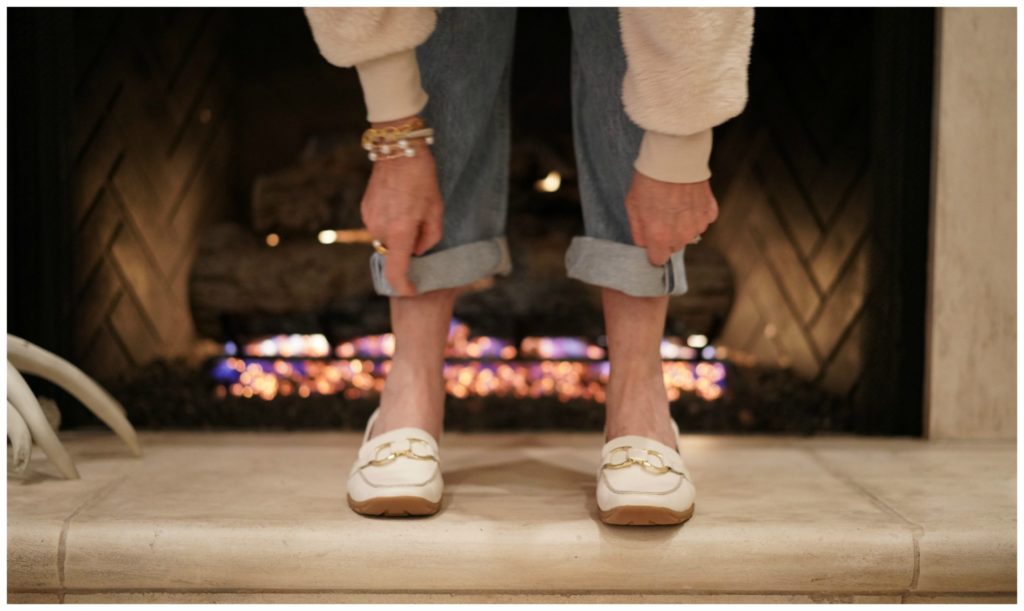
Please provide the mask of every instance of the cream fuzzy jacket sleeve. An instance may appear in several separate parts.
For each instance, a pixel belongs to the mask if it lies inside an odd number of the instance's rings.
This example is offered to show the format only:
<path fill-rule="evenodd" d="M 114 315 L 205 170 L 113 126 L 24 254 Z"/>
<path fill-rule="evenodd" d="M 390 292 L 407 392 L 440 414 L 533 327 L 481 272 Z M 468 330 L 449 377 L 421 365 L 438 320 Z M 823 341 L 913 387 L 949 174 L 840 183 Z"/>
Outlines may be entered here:
<path fill-rule="evenodd" d="M 662 181 L 682 183 L 704 181 L 711 175 L 708 163 L 712 146 L 712 128 L 741 113 L 747 103 L 747 74 L 753 35 L 754 9 L 750 8 L 621 8 L 619 12 L 622 41 L 628 60 L 622 95 L 625 112 L 645 133 L 635 166 L 641 173 Z M 427 95 L 422 88 L 414 49 L 433 33 L 437 18 L 434 8 L 306 8 L 305 12 L 320 52 L 332 65 L 357 68 L 371 122 L 387 121 L 417 114 L 426 106 Z"/>

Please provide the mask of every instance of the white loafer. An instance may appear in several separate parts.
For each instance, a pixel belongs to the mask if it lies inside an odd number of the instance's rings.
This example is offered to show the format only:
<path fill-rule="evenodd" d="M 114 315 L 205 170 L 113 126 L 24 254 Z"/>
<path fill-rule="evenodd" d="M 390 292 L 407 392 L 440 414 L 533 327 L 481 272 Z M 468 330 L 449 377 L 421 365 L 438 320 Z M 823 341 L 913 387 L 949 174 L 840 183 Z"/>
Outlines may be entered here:
<path fill-rule="evenodd" d="M 443 485 L 437 441 L 425 430 L 413 427 L 395 429 L 368 439 L 380 410 L 379 406 L 370 417 L 357 458 L 351 469 L 347 484 L 348 505 L 356 512 L 364 515 L 387 516 L 432 515 L 440 509 Z"/>
<path fill-rule="evenodd" d="M 635 435 L 620 436 L 607 442 L 601 450 L 602 464 L 598 471 L 596 495 L 601 520 L 606 523 L 620 525 L 656 525 L 679 524 L 689 519 L 694 513 L 695 489 L 690 474 L 679 453 L 678 439 L 679 428 L 673 419 L 672 424 L 677 440 L 674 449 L 652 439 Z"/>

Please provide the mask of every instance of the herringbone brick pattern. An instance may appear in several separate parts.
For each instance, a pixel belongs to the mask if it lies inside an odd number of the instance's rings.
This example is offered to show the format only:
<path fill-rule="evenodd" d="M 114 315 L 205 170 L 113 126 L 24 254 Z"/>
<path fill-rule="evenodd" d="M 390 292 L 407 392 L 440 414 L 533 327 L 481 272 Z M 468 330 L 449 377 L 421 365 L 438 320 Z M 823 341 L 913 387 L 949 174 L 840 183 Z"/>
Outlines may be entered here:
<path fill-rule="evenodd" d="M 727 185 L 718 196 L 721 215 L 706 237 L 727 258 L 735 276 L 735 304 L 718 341 L 738 354 L 751 355 L 763 364 L 784 366 L 839 393 L 849 393 L 859 381 L 863 360 L 861 315 L 868 289 L 869 235 L 872 190 L 869 160 L 869 112 L 870 86 L 865 56 L 870 50 L 869 23 L 866 12 L 844 11 L 844 20 L 817 17 L 801 23 L 798 12 L 788 12 L 793 19 L 783 24 L 759 10 L 748 107 L 716 140 L 715 163 L 728 166 L 720 183 Z M 756 44 L 779 45 L 769 53 L 757 53 Z"/>
<path fill-rule="evenodd" d="M 187 278 L 196 248 L 199 228 L 218 215 L 227 201 L 226 178 L 230 139 L 226 108 L 232 81 L 222 47 L 226 13 L 214 10 L 84 9 L 75 12 L 76 54 L 75 59 L 74 172 L 73 199 L 75 223 L 74 266 L 75 318 L 74 351 L 77 362 L 98 379 L 111 380 L 129 368 L 157 358 L 187 354 L 195 336 L 188 305 Z"/>
<path fill-rule="evenodd" d="M 227 12 L 212 10 L 85 10 L 76 12 L 76 84 L 74 150 L 76 357 L 92 375 L 108 380 L 130 366 L 187 352 L 195 337 L 188 305 L 187 282 L 199 227 L 218 216 L 228 199 L 228 154 L 232 139 L 226 118 L 232 81 L 224 50 Z M 728 260 L 736 281 L 734 306 L 717 342 L 769 364 L 787 366 L 837 392 L 849 392 L 857 385 L 862 369 L 862 309 L 868 291 L 871 180 L 869 168 L 869 77 L 864 59 L 870 44 L 868 12 L 787 12 L 787 24 L 773 23 L 768 11 L 758 11 L 748 110 L 716 133 L 714 166 L 722 215 L 706 237 Z M 779 45 L 770 52 L 758 52 L 757 44 Z"/>

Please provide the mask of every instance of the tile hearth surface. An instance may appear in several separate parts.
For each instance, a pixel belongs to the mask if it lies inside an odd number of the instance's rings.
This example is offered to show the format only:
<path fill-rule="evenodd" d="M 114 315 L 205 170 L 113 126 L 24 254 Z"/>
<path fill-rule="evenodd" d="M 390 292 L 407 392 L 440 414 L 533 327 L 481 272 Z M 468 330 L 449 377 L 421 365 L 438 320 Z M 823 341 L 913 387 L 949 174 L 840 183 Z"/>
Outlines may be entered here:
<path fill-rule="evenodd" d="M 696 515 L 682 527 L 614 527 L 600 524 L 593 495 L 601 436 L 593 433 L 446 434 L 441 443 L 446 490 L 441 513 L 428 518 L 385 519 L 357 516 L 345 505 L 345 476 L 360 442 L 357 432 L 253 433 L 141 432 L 144 456 L 136 460 L 109 432 L 61 433 L 82 474 L 82 480 L 62 481 L 37 448 L 28 474 L 8 477 L 8 602 L 802 602 L 1016 602 L 1016 446 L 1014 441 L 952 442 L 846 437 L 793 438 L 683 435 L 680 443 L 698 488 Z"/>

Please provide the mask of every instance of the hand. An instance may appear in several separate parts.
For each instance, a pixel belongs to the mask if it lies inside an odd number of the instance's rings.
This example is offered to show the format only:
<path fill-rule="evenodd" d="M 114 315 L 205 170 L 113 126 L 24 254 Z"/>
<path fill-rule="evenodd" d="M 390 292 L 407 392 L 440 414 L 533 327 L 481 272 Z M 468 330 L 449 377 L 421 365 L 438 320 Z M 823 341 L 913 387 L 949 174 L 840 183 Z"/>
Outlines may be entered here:
<path fill-rule="evenodd" d="M 699 236 L 718 218 L 718 206 L 708 180 L 695 183 L 670 183 L 651 178 L 637 171 L 634 175 L 632 185 L 626 197 L 626 207 L 634 243 L 646 249 L 648 258 L 652 265 L 660 266 L 665 264 L 672 254 L 690 243 Z"/>
<path fill-rule="evenodd" d="M 443 202 L 437 178 L 436 163 L 428 147 L 422 145 L 417 147 L 417 156 L 375 162 L 361 205 L 362 219 L 372 237 L 382 242 L 388 249 L 384 273 L 388 282 L 399 296 L 416 295 L 417 289 L 408 277 L 409 262 L 412 254 L 421 255 L 441 240 L 443 225 Z M 373 124 L 377 128 L 406 123 L 409 119 Z"/>

